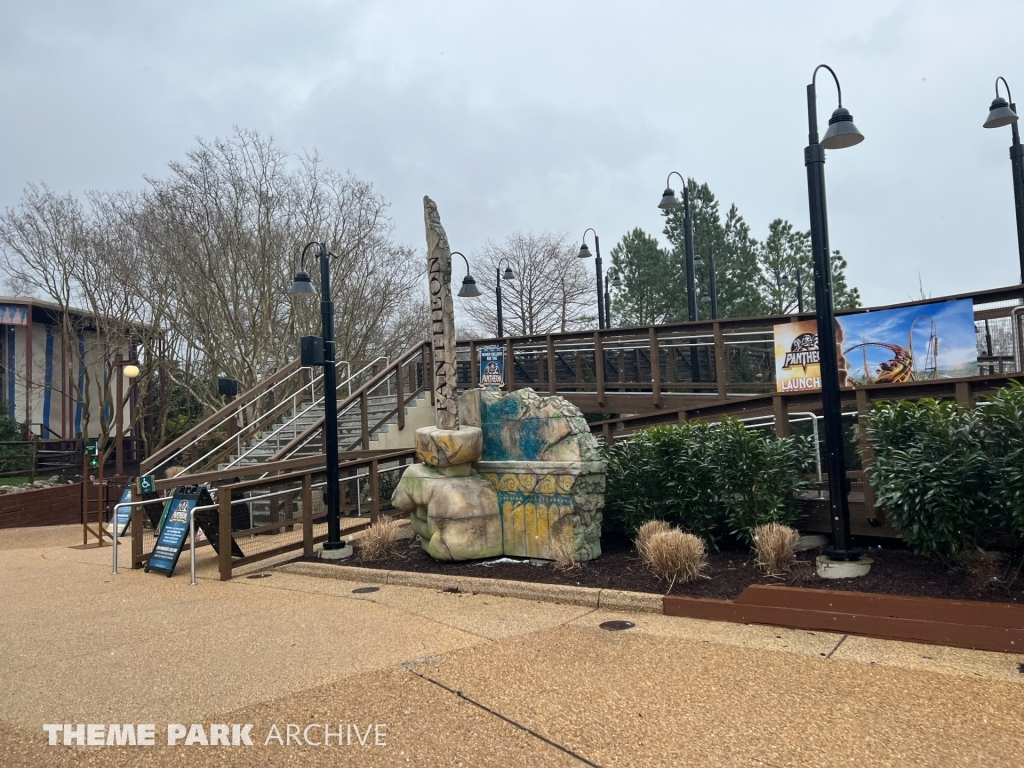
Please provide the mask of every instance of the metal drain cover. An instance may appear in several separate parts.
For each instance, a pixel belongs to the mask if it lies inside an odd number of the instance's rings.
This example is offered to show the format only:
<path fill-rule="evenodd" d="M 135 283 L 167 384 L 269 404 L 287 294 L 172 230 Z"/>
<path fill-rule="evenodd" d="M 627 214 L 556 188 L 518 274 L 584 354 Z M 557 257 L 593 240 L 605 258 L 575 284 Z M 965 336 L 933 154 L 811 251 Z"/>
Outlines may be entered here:
<path fill-rule="evenodd" d="M 352 592 L 356 594 L 364 594 L 377 592 L 380 588 L 376 586 L 367 586 L 353 589 Z"/>
<path fill-rule="evenodd" d="M 598 626 L 602 629 L 612 631 L 618 631 L 627 630 L 636 626 L 633 622 L 624 620 L 614 620 L 605 622 Z"/>

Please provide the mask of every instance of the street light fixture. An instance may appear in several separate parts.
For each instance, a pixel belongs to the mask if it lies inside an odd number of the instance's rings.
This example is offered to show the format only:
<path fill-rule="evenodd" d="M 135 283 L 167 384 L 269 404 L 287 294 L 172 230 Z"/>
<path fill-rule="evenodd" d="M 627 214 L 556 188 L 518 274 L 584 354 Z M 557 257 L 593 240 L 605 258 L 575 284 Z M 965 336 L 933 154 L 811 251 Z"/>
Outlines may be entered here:
<path fill-rule="evenodd" d="M 457 295 L 462 298 L 471 298 L 481 296 L 481 292 L 477 286 L 475 279 L 471 275 L 467 258 L 460 252 L 452 252 L 451 256 L 458 255 L 462 257 L 466 265 L 467 273 L 463 280 L 462 285 Z"/>
<path fill-rule="evenodd" d="M 701 302 L 706 305 L 710 305 L 712 319 L 717 320 L 718 316 L 716 273 L 714 263 L 713 249 L 709 246 L 708 253 L 708 262 L 706 263 L 699 254 L 694 257 L 694 266 L 698 269 L 703 269 L 706 265 L 709 270 L 709 293 L 705 293 L 701 298 Z"/>
<path fill-rule="evenodd" d="M 825 149 L 839 149 L 859 144 L 864 137 L 856 127 L 849 112 L 842 107 L 840 81 L 828 65 L 819 65 L 814 71 L 811 83 L 807 87 L 809 143 L 805 150 L 815 285 L 816 310 L 826 462 L 828 476 L 830 520 L 832 531 L 832 546 L 828 554 L 834 560 L 860 560 L 860 551 L 851 545 L 849 504 L 848 498 L 849 486 L 846 474 L 833 300 L 832 271 L 830 261 L 824 175 Z M 819 144 L 817 125 L 815 78 L 820 69 L 827 69 L 836 81 L 839 107 L 833 112 L 825 135 Z"/>
<path fill-rule="evenodd" d="M 605 285 L 604 295 L 605 329 L 611 328 L 610 304 L 611 304 L 610 298 L 609 287 L 619 289 L 624 285 L 621 278 L 618 274 L 609 281 L 608 276 L 613 267 L 610 267 L 605 273 L 604 287 Z"/>
<path fill-rule="evenodd" d="M 497 332 L 498 338 L 503 338 L 503 309 L 502 302 L 501 283 L 503 279 L 510 282 L 516 279 L 510 263 L 507 263 L 504 273 L 501 270 L 501 263 L 509 261 L 507 257 L 501 257 L 496 268 L 496 292 L 497 314 Z"/>
<path fill-rule="evenodd" d="M 667 178 L 665 190 L 661 201 L 658 206 L 662 210 L 672 210 L 682 207 L 684 211 L 684 244 L 686 267 L 688 320 L 693 321 L 697 320 L 697 305 L 695 279 L 695 263 L 693 240 L 693 226 L 690 208 L 688 188 L 686 181 L 678 171 L 671 171 Z M 673 174 L 678 175 L 682 183 L 683 201 L 681 204 L 669 184 Z"/>
<path fill-rule="evenodd" d="M 316 295 L 316 291 L 305 268 L 306 253 L 313 248 L 320 267 L 321 310 L 324 381 L 324 422 L 326 477 L 325 503 L 327 508 L 328 538 L 324 543 L 321 556 L 330 559 L 339 559 L 350 554 L 345 541 L 341 540 L 338 452 L 338 430 L 335 355 L 333 316 L 334 308 L 331 296 L 330 277 L 331 260 L 338 257 L 328 251 L 324 243 L 315 241 L 307 244 L 301 253 L 300 268 L 295 277 L 291 291 L 291 295 L 304 296 Z"/>
<path fill-rule="evenodd" d="M 602 283 L 602 262 L 600 253 L 599 238 L 596 232 L 593 228 L 588 228 L 583 234 L 581 247 L 578 253 L 578 258 L 589 258 L 591 253 L 586 243 L 586 236 L 588 232 L 593 232 L 595 241 L 596 260 L 595 264 L 596 270 L 597 300 L 598 308 L 598 321 L 599 329 L 605 328 L 604 298 L 604 293 Z"/>
<path fill-rule="evenodd" d="M 991 103 L 988 117 L 984 124 L 984 128 L 997 128 L 1010 125 L 1012 133 L 1012 143 L 1009 151 L 1011 162 L 1015 204 L 1018 246 L 1021 274 L 1021 282 L 1024 283 L 1024 147 L 1020 142 L 1017 113 L 1008 84 L 1004 78 L 1000 76 L 995 81 L 996 97 Z M 999 95 L 999 84 L 1001 80 L 1006 88 L 1008 98 L 1004 100 Z"/>

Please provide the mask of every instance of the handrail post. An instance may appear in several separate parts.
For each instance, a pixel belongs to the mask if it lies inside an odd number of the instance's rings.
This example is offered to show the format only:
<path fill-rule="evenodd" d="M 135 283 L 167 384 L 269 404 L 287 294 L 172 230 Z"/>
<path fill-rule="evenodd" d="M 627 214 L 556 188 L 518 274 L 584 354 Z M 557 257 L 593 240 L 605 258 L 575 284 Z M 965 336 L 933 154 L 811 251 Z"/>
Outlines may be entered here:
<path fill-rule="evenodd" d="M 724 341 L 724 336 L 721 322 L 715 321 L 713 324 L 715 363 L 715 368 L 717 387 L 717 391 L 719 399 L 726 399 L 728 395 L 728 382 L 729 374 Z"/>
<path fill-rule="evenodd" d="M 557 377 L 554 342 L 552 334 L 546 334 L 547 362 L 547 372 L 549 395 L 554 396 L 557 392 Z"/>
<path fill-rule="evenodd" d="M 775 394 L 772 399 L 773 404 L 774 428 L 776 436 L 781 437 L 788 437 L 790 433 L 790 429 L 788 409 L 788 402 L 782 394 Z"/>
<path fill-rule="evenodd" d="M 314 553 L 314 544 L 312 508 L 312 474 L 308 473 L 303 476 L 301 496 L 302 504 L 303 546 L 303 553 L 305 557 L 312 557 Z"/>
<path fill-rule="evenodd" d="M 363 450 L 369 450 L 369 441 L 368 406 L 368 398 L 366 390 L 364 388 L 360 393 L 361 427 L 361 445 Z M 332 427 L 337 431 L 337 423 Z"/>
<path fill-rule="evenodd" d="M 476 360 L 477 356 L 477 347 L 475 339 L 469 342 L 470 384 L 472 388 L 476 389 L 479 385 L 479 372 Z"/>
<path fill-rule="evenodd" d="M 220 581 L 226 581 L 231 579 L 232 575 L 231 551 L 232 531 L 231 499 L 232 491 L 230 485 L 223 485 L 218 489 L 218 493 L 219 563 Z"/>
<path fill-rule="evenodd" d="M 869 519 L 874 519 L 883 522 L 883 512 L 876 507 L 874 486 L 868 481 L 867 472 L 874 460 L 875 456 L 873 448 L 868 438 L 866 427 L 870 408 L 870 390 L 858 386 L 855 391 L 857 409 L 858 439 L 861 458 L 862 470 L 864 474 L 864 499 L 866 515 Z"/>
<path fill-rule="evenodd" d="M 397 406 L 397 424 L 399 431 L 404 430 L 405 426 L 405 404 L 402 369 L 403 367 L 401 359 L 399 359 L 396 365 L 396 384 Z"/>
<path fill-rule="evenodd" d="M 604 406 L 605 395 L 604 388 L 604 381 L 605 375 L 602 343 L 600 331 L 594 331 L 594 362 L 596 382 L 597 400 L 599 406 Z"/>
<path fill-rule="evenodd" d="M 374 459 L 370 462 L 369 479 L 369 490 L 371 498 L 371 523 L 377 522 L 380 512 L 379 488 L 378 465 L 378 461 Z"/>
<path fill-rule="evenodd" d="M 661 382 L 660 355 L 656 330 L 656 326 L 649 326 L 649 345 L 652 391 L 652 397 L 654 406 L 660 409 L 662 405 Z"/>
<path fill-rule="evenodd" d="M 433 381 L 434 377 L 433 366 L 434 364 L 432 347 L 425 341 L 421 349 L 422 349 L 424 377 L 424 384 L 430 394 L 430 401 L 432 406 L 436 405 L 435 400 L 435 394 Z"/>

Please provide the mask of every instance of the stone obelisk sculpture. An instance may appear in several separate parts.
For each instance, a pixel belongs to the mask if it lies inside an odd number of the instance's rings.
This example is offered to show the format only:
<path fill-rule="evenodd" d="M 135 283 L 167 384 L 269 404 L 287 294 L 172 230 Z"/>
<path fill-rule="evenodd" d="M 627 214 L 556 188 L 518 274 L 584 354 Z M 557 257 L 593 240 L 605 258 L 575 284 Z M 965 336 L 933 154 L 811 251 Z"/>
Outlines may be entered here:
<path fill-rule="evenodd" d="M 424 213 L 426 233 L 431 319 L 431 332 L 433 356 L 433 386 L 435 398 L 436 423 L 437 429 L 452 430 L 457 429 L 456 346 L 454 319 L 454 308 L 451 289 L 451 250 L 436 204 L 426 195 L 424 201 Z"/>
<path fill-rule="evenodd" d="M 422 538 L 423 548 L 433 557 L 443 560 L 459 560 L 490 557 L 502 554 L 502 529 L 495 486 L 472 469 L 472 463 L 481 457 L 483 441 L 482 430 L 476 425 L 458 429 L 458 415 L 454 310 L 451 289 L 451 251 L 436 205 L 429 197 L 423 197 L 427 245 L 433 363 L 432 372 L 437 426 L 417 429 L 415 433 L 416 453 L 421 462 L 406 469 L 391 499 L 396 509 L 409 512 L 411 528 Z"/>

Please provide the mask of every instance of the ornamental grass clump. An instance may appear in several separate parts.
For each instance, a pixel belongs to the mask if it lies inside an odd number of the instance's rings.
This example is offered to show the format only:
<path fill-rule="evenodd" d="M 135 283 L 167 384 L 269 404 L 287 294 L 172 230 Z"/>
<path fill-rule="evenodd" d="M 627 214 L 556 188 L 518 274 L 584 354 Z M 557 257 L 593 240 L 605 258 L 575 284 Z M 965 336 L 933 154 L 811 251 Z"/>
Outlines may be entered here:
<path fill-rule="evenodd" d="M 578 550 L 575 539 L 571 530 L 567 528 L 550 539 L 550 550 L 554 566 L 558 570 L 566 573 L 581 570 L 582 566 L 578 556 Z"/>
<path fill-rule="evenodd" d="M 653 535 L 671 530 L 672 526 L 668 523 L 662 520 L 649 520 L 639 527 L 634 543 L 638 554 L 642 562 L 649 563 L 649 543 L 650 539 Z"/>
<path fill-rule="evenodd" d="M 398 547 L 398 543 L 401 538 L 401 527 L 397 519 L 382 515 L 378 520 L 370 525 L 365 531 L 361 541 L 360 552 L 361 559 L 365 561 L 375 561 L 395 553 Z"/>
<path fill-rule="evenodd" d="M 792 528 L 776 523 L 771 523 L 764 525 L 760 525 L 755 528 L 753 534 L 753 545 L 756 556 L 755 565 L 769 575 L 780 575 L 788 572 L 796 561 L 796 547 L 800 538 L 800 533 Z"/>
<path fill-rule="evenodd" d="M 647 564 L 656 577 L 669 583 L 669 593 L 676 582 L 687 583 L 703 576 L 703 572 L 708 566 L 705 542 L 695 535 L 674 528 L 667 531 L 662 531 L 652 534 L 647 543 Z"/>

